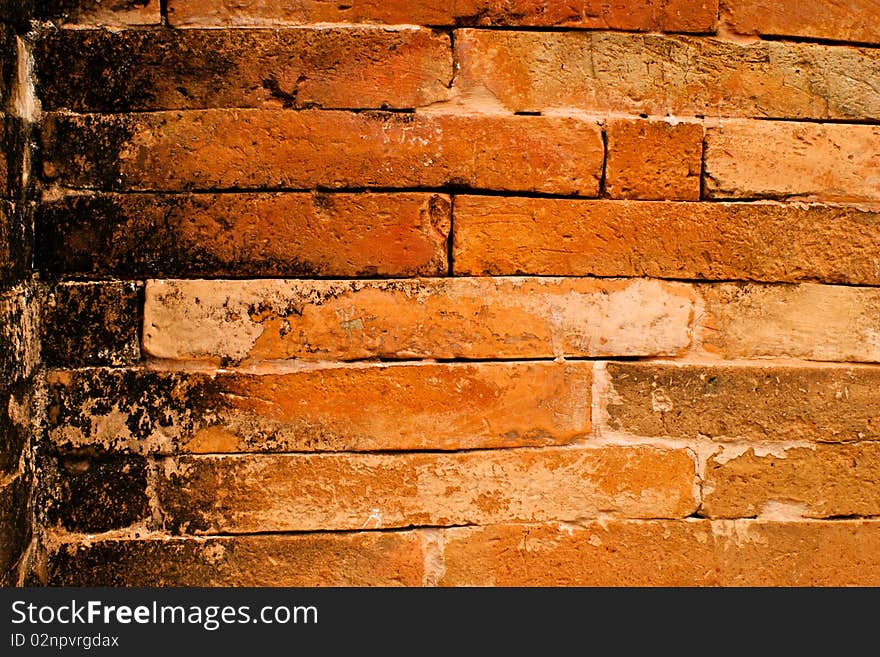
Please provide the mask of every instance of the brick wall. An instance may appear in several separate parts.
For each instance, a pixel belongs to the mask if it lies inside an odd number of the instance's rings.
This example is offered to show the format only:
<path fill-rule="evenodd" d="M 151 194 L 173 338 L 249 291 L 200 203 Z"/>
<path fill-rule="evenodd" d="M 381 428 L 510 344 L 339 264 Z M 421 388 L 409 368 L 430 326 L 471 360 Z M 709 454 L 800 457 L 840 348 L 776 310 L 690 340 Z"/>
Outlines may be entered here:
<path fill-rule="evenodd" d="M 41 107 L 35 151 L 39 203 L 30 203 L 19 184 L 3 204 L 9 235 L 25 244 L 34 207 L 36 283 L 16 246 L 4 298 L 14 346 L 2 399 L 10 399 L 3 467 L 2 535 L 15 537 L 15 553 L 0 555 L 7 572 L 28 541 L 29 460 L 17 457 L 35 434 L 37 535 L 28 582 L 62 585 L 878 585 L 880 576 L 880 288 L 880 16 L 875 0 L 631 0 L 566 2 L 523 0 L 254 0 L 59 0 L 39 4 L 30 24 L 16 23 L 34 75 L 18 74 Z M 29 114 L 6 100 L 10 181 L 23 151 Z M 40 434 L 18 429 L 25 400 L 33 398 L 45 417 Z"/>

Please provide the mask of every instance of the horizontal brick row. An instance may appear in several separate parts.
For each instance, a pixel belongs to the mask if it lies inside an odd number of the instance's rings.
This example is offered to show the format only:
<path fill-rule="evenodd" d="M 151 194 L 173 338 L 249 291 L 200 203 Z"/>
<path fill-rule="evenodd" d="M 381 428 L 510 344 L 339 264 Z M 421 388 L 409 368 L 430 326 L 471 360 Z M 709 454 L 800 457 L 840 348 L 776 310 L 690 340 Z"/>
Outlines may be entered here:
<path fill-rule="evenodd" d="M 701 181 L 711 199 L 789 198 L 851 202 L 880 201 L 880 183 L 873 173 L 879 165 L 880 128 L 876 126 L 770 121 L 726 120 L 703 131 L 699 124 L 609 120 L 606 129 L 609 150 L 606 167 L 601 121 L 577 116 L 519 116 L 504 114 L 399 113 L 245 109 L 129 114 L 49 114 L 42 129 L 44 178 L 64 186 L 113 190 L 269 189 L 455 187 L 503 191 L 598 196 L 604 173 L 607 194 L 621 198 L 698 200 Z M 705 138 L 705 157 L 700 156 Z"/>
<path fill-rule="evenodd" d="M 580 32 L 493 31 L 465 29 L 455 31 L 456 60 L 461 68 L 455 84 L 464 93 L 484 90 L 510 111 L 537 111 L 561 107 L 575 107 L 591 111 L 710 116 L 864 120 L 880 118 L 880 92 L 871 85 L 880 75 L 880 54 L 876 49 L 768 41 L 746 43 L 699 37 Z"/>
<path fill-rule="evenodd" d="M 73 194 L 41 203 L 37 211 L 38 265 L 46 273 L 92 277 L 260 277 L 441 276 L 448 272 L 447 241 L 454 218 L 453 274 L 640 277 L 781 282 L 813 281 L 868 285 L 880 285 L 875 249 L 880 237 L 880 216 L 876 210 L 817 204 L 642 202 L 455 195 L 453 215 L 450 195 L 417 193 L 365 194 L 336 193 L 120 194 Z M 12 212 L 12 206 L 0 204 L 0 212 Z M 23 250 L 9 248 L 19 259 Z"/>
<path fill-rule="evenodd" d="M 597 0 L 586 0 L 577 4 L 528 0 L 388 0 L 352 0 L 344 4 L 315 0 L 261 0 L 233 4 L 216 0 L 170 0 L 168 4 L 169 23 L 176 27 L 263 25 L 268 26 L 330 22 L 357 23 L 411 24 L 439 26 L 475 25 L 486 26 L 536 26 L 681 32 L 707 32 L 712 30 L 717 20 L 718 0 L 640 0 L 636 2 L 601 2 Z"/>
<path fill-rule="evenodd" d="M 146 355 L 164 359 L 196 359 L 267 360 L 296 358 L 308 360 L 353 360 L 367 358 L 533 358 L 567 356 L 608 356 L 675 355 L 690 346 L 694 298 L 692 286 L 649 280 L 612 280 L 541 278 L 449 278 L 381 281 L 215 280 L 150 280 L 146 287 L 143 345 Z"/>
<path fill-rule="evenodd" d="M 49 366 L 124 365 L 138 362 L 143 357 L 184 361 L 251 362 L 295 359 L 305 361 L 384 359 L 506 359 L 575 357 L 676 356 L 692 347 L 709 356 L 737 359 L 783 357 L 832 362 L 880 362 L 878 342 L 880 289 L 845 285 L 720 283 L 692 284 L 639 278 L 611 279 L 514 276 L 497 278 L 469 277 L 374 280 L 213 280 L 151 279 L 146 283 L 104 281 L 59 283 L 48 291 L 43 318 L 43 353 Z M 27 376 L 37 359 L 37 339 L 27 337 L 38 327 L 35 290 L 19 286 L 2 295 L 8 357 L 0 365 L 13 379 Z M 70 336 L 69 325 L 78 326 L 76 341 Z"/>
<path fill-rule="evenodd" d="M 428 364 L 394 366 L 373 365 L 288 371 L 199 373 L 128 369 L 57 370 L 48 372 L 48 436 L 61 451 L 95 448 L 105 451 L 152 453 L 216 453 L 231 452 L 449 450 L 566 444 L 589 434 L 592 363 L 516 363 Z"/>
<path fill-rule="evenodd" d="M 423 531 L 334 533 L 206 538 L 111 539 L 58 545 L 50 551 L 47 567 L 48 584 L 58 586 L 392 586 L 708 586 L 870 586 L 880 584 L 880 573 L 875 555 L 880 546 L 878 521 L 803 521 L 605 520 L 575 526 L 554 524 L 514 525 Z"/>
<path fill-rule="evenodd" d="M 421 28 L 391 30 L 365 27 L 282 30 L 207 30 L 203 31 L 135 30 L 117 32 L 102 30 L 62 30 L 43 34 L 35 46 L 37 93 L 45 110 L 125 112 L 134 110 L 233 107 L 415 108 L 448 99 L 453 70 L 449 36 Z"/>
<path fill-rule="evenodd" d="M 689 451 L 636 446 L 618 447 L 584 447 L 529 448 L 451 453 L 230 455 L 226 456 L 181 456 L 173 466 L 167 464 L 157 484 L 158 503 L 167 526 L 179 532 L 203 534 L 459 525 L 522 521 L 569 520 L 606 514 L 640 518 L 676 518 L 689 516 L 697 510 L 695 463 Z"/>
<path fill-rule="evenodd" d="M 416 114 L 377 112 L 353 113 L 326 110 L 210 110 L 119 115 L 47 115 L 43 128 L 43 175 L 65 186 L 112 189 L 155 190 L 286 188 L 438 187 L 451 184 L 484 189 L 598 195 L 605 151 L 598 120 L 587 118 L 467 114 Z"/>
<path fill-rule="evenodd" d="M 87 26 L 98 25 L 116 27 L 159 25 L 162 19 L 161 15 L 160 0 L 26 0 L 18 5 L 32 5 L 33 18 L 44 21 L 51 21 L 57 25 L 76 26 Z"/>
<path fill-rule="evenodd" d="M 275 365 L 258 372 L 174 372 L 140 368 L 57 370 L 48 372 L 48 437 L 62 453 L 90 450 L 147 454 L 330 451 L 453 450 L 568 444 L 588 439 L 595 433 L 684 440 L 703 438 L 731 445 L 760 444 L 854 443 L 880 440 L 875 408 L 880 401 L 880 370 L 876 366 L 763 363 L 759 361 L 717 363 L 657 362 L 527 362 L 333 366 L 293 370 Z M 8 407 L 10 424 L 26 422 L 30 403 L 19 393 Z M 596 397 L 591 394 L 593 367 L 597 368 Z"/>

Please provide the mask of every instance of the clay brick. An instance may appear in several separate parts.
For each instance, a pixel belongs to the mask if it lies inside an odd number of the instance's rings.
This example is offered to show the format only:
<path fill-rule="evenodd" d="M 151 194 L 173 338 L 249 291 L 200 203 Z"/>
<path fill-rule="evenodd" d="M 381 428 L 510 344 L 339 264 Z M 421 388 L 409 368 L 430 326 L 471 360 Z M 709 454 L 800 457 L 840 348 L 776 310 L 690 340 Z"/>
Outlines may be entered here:
<path fill-rule="evenodd" d="M 160 0 L 39 0 L 35 4 L 35 18 L 46 21 L 52 21 L 59 25 L 80 26 L 100 26 L 119 27 L 149 25 L 157 25 L 161 23 Z"/>
<path fill-rule="evenodd" d="M 2 106 L 0 106 L 0 197 L 16 200 L 22 200 L 22 191 L 26 181 L 24 176 L 25 154 L 28 131 L 21 118 L 2 113 Z"/>
<path fill-rule="evenodd" d="M 46 33 L 35 45 L 37 93 L 45 110 L 104 111 L 122 112 L 139 110 L 241 107 L 413 108 L 447 99 L 452 75 L 452 56 L 449 36 L 418 28 L 393 30 L 369 27 L 277 30 L 141 30 L 119 31 L 95 30 L 63 30 Z"/>
<path fill-rule="evenodd" d="M 351 360 L 379 357 L 390 359 L 437 358 L 530 358 L 567 356 L 648 355 L 676 354 L 689 346 L 693 288 L 685 284 L 643 280 L 608 280 L 535 278 L 463 278 L 380 281 L 302 281 L 288 280 L 214 281 L 152 280 L 147 282 L 144 321 L 144 351 L 149 356 L 172 359 L 268 360 L 298 358 L 309 360 Z"/>
<path fill-rule="evenodd" d="M 17 76 L 17 51 L 15 31 L 11 26 L 0 23 L 0 111 L 8 107 L 13 93 L 13 89 Z"/>
<path fill-rule="evenodd" d="M 0 490 L 0 561 L 0 587 L 16 586 L 19 578 L 19 564 L 21 557 L 31 540 L 32 533 L 31 520 L 32 510 L 30 500 L 32 484 L 30 476 L 23 474 L 10 480 L 6 480 Z"/>
<path fill-rule="evenodd" d="M 714 440 L 842 442 L 880 439 L 880 426 L 876 412 L 880 399 L 880 368 L 871 366 L 751 364 L 684 364 L 670 363 L 607 363 L 608 389 L 600 403 L 607 416 L 607 425 L 613 430 L 641 436 L 686 438 L 707 437 Z"/>
<path fill-rule="evenodd" d="M 875 555 L 880 546 L 880 525 L 875 521 L 833 521 L 770 522 L 757 520 L 714 521 L 698 520 L 670 521 L 609 520 L 580 526 L 522 525 L 452 529 L 445 532 L 445 571 L 439 584 L 450 586 L 875 586 L 880 582 L 880 570 Z"/>
<path fill-rule="evenodd" d="M 803 283 L 796 285 L 721 284 L 700 286 L 706 305 L 702 325 L 703 348 L 710 352 L 722 354 L 726 358 L 744 358 L 760 356 L 785 356 L 823 361 L 880 362 L 880 343 L 877 338 L 880 327 L 880 289 Z"/>
<path fill-rule="evenodd" d="M 39 303 L 37 291 L 31 284 L 25 283 L 0 294 L 0 390 L 5 389 L 29 377 L 40 362 L 39 317 Z"/>
<path fill-rule="evenodd" d="M 880 43 L 880 8 L 875 0 L 848 0 L 844 2 L 829 2 L 825 0 L 721 0 L 722 15 L 730 30 L 743 34 L 803 37 L 855 42 Z"/>
<path fill-rule="evenodd" d="M 610 119 L 606 125 L 607 144 L 606 181 L 606 194 L 612 198 L 656 200 L 699 200 L 702 159 L 703 126 L 697 123 L 680 123 L 674 124 L 664 121 L 633 121 L 622 119 Z"/>
<path fill-rule="evenodd" d="M 29 445 L 30 438 L 41 430 L 45 406 L 45 402 L 35 386 L 34 379 L 29 379 L 7 390 L 0 391 L 0 481 L 18 472 L 26 449 Z"/>
<path fill-rule="evenodd" d="M 91 447 L 142 452 L 250 452 L 408 450 L 533 446 L 569 443 L 590 433 L 590 394 L 592 363 L 484 363 L 474 364 L 375 365 L 287 371 L 278 368 L 262 374 L 222 372 L 212 374 L 100 369 L 49 372 L 49 438 L 63 449 Z"/>
<path fill-rule="evenodd" d="M 287 189 L 436 186 L 451 184 L 483 189 L 597 195 L 604 157 L 600 126 L 594 120 L 571 117 L 366 112 L 360 113 L 312 110 L 212 110 L 204 111 L 143 113 L 135 115 L 47 115 L 43 128 L 45 176 L 67 186 L 113 189 L 154 190 L 283 188 Z"/>
<path fill-rule="evenodd" d="M 43 478 L 41 484 L 47 518 L 50 524 L 56 524 L 67 530 L 92 533 L 120 528 L 144 521 L 151 515 L 147 493 L 147 466 L 144 457 L 118 454 L 95 454 L 94 449 L 84 452 L 59 456 L 50 475 L 48 463 L 41 467 Z"/>
<path fill-rule="evenodd" d="M 68 543 L 59 545 L 49 556 L 48 584 L 52 586 L 245 586 L 273 587 L 368 586 L 421 586 L 424 579 L 424 549 L 418 532 L 359 532 L 268 536 L 244 536 L 202 539 L 158 538 L 106 540 L 84 544 Z"/>
<path fill-rule="evenodd" d="M 228 194 L 164 195 L 126 194 L 70 195 L 41 205 L 37 217 L 39 235 L 38 260 L 44 270 L 90 276 L 156 277 L 181 276 L 392 276 L 445 275 L 448 269 L 447 247 L 451 210 L 450 198 L 446 195 L 415 193 L 383 194 Z"/>
<path fill-rule="evenodd" d="M 666 278 L 718 280 L 742 279 L 775 282 L 815 281 L 872 285 L 880 285 L 880 270 L 875 265 L 875 249 L 880 240 L 880 213 L 852 207 L 761 203 L 696 203 L 550 199 L 456 195 L 453 252 L 455 274 L 476 275 L 642 276 Z"/>
<path fill-rule="evenodd" d="M 726 449 L 708 460 L 703 487 L 702 515 L 712 518 L 762 516 L 776 516 L 821 518 L 847 516 L 874 516 L 880 514 L 880 442 L 866 442 L 768 450 L 743 447 Z"/>
<path fill-rule="evenodd" d="M 876 174 L 880 164 L 880 127 L 868 125 L 851 125 L 786 122 L 759 122 L 730 120 L 706 131 L 705 175 L 706 194 L 711 198 L 745 198 L 768 197 L 839 201 L 877 201 L 880 197 L 880 181 Z"/>
<path fill-rule="evenodd" d="M 487 92 L 512 111 L 540 111 L 551 108 L 574 107 L 600 112 L 624 112 L 636 114 L 832 119 L 874 119 L 880 116 L 880 92 L 870 86 L 880 75 L 880 55 L 876 49 L 838 47 L 815 44 L 761 41 L 745 44 L 732 41 L 698 37 L 577 32 L 546 33 L 463 29 L 456 31 L 455 48 L 460 71 L 455 81 L 463 93 Z"/>
<path fill-rule="evenodd" d="M 717 0 L 615 0 L 611 2 L 596 0 L 569 3 L 528 0 L 426 0 L 351 0 L 343 4 L 321 0 L 257 0 L 245 3 L 230 3 L 217 0 L 168 0 L 169 22 L 175 26 L 222 26 L 304 24 L 322 22 L 408 24 L 440 26 L 475 25 L 486 26 L 553 26 L 586 28 L 678 32 L 708 32 L 713 29 L 717 14 Z"/>
<path fill-rule="evenodd" d="M 0 199 L 0 288 L 4 287 L 4 283 L 16 283 L 27 277 L 30 273 L 34 232 L 33 227 L 33 204 L 23 201 L 16 203 Z"/>
<path fill-rule="evenodd" d="M 688 451 L 629 446 L 548 448 L 389 455 L 307 454 L 248 456 L 182 456 L 176 468 L 168 468 L 158 485 L 159 502 L 169 527 L 188 533 L 324 530 L 477 524 L 523 521 L 568 520 L 611 513 L 628 517 L 686 517 L 695 511 L 695 465 Z"/>
<path fill-rule="evenodd" d="M 106 365 L 123 365 L 137 362 L 140 358 L 140 296 L 143 285 L 135 282 L 104 281 L 100 282 L 66 282 L 55 285 L 50 291 L 44 305 L 42 347 L 43 358 L 47 364 L 61 366 Z"/>

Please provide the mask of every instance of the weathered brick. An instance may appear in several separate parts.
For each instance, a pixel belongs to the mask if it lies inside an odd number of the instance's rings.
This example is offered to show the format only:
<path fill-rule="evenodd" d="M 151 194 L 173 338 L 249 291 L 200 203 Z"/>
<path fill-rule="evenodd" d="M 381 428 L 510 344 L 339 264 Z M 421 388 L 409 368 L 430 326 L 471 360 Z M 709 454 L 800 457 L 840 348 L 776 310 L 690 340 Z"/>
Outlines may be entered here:
<path fill-rule="evenodd" d="M 880 130 L 879 126 L 731 120 L 706 130 L 705 177 L 705 191 L 710 198 L 744 198 L 769 197 L 840 201 L 880 201 L 880 180 L 876 173 L 880 165 Z"/>
<path fill-rule="evenodd" d="M 25 283 L 0 294 L 0 390 L 7 388 L 28 377 L 36 368 L 40 359 L 39 320 L 39 304 L 37 291 L 33 285 Z"/>
<path fill-rule="evenodd" d="M 43 124 L 44 176 L 67 186 L 141 190 L 165 190 L 251 188 L 284 188 L 288 189 L 435 186 L 451 184 L 483 189 L 597 195 L 605 155 L 599 124 L 587 118 L 469 114 L 417 114 L 374 112 L 351 113 L 328 110 L 209 110 L 203 111 L 143 113 L 132 115 L 48 115 Z"/>
<path fill-rule="evenodd" d="M 37 93 L 45 110 L 68 109 L 79 111 L 120 111 L 225 107 L 247 107 L 412 108 L 447 99 L 452 72 L 452 56 L 449 36 L 421 28 L 389 29 L 370 27 L 275 30 L 141 30 L 119 31 L 95 30 L 63 30 L 46 33 L 36 44 Z"/>
<path fill-rule="evenodd" d="M 192 538 L 157 538 L 106 540 L 84 544 L 67 543 L 57 546 L 48 558 L 48 584 L 52 586 L 214 586 L 306 587 L 339 586 L 422 586 L 424 579 L 424 553 L 423 542 L 417 532 L 359 532 L 266 536 L 244 536 L 202 539 Z"/>
<path fill-rule="evenodd" d="M 456 32 L 455 45 L 460 72 L 455 81 L 464 93 L 484 89 L 512 111 L 538 111 L 558 107 L 575 107 L 601 112 L 787 118 L 840 119 L 875 119 L 880 117 L 880 92 L 869 82 L 880 77 L 880 55 L 876 49 L 832 47 L 827 45 L 763 41 L 746 44 L 710 38 L 578 32 L 545 33 L 462 29 Z"/>
<path fill-rule="evenodd" d="M 23 178 L 24 170 L 27 129 L 20 118 L 2 112 L 2 106 L 0 106 L 0 197 L 12 199 L 21 199 L 25 179 Z"/>
<path fill-rule="evenodd" d="M 787 517 L 821 518 L 847 516 L 875 516 L 880 514 L 880 442 L 863 442 L 768 450 L 743 447 L 726 449 L 708 460 L 703 486 L 702 515 L 713 518 L 742 517 L 783 514 Z"/>
<path fill-rule="evenodd" d="M 0 199 L 0 288 L 4 287 L 5 282 L 16 283 L 26 278 L 30 272 L 32 256 L 33 230 L 33 205 L 24 201 L 16 203 Z"/>
<path fill-rule="evenodd" d="M 31 540 L 32 533 L 31 518 L 32 509 L 30 502 L 32 483 L 30 475 L 22 474 L 5 483 L 0 489 L 0 547 L 0 586 L 15 586 L 19 578 L 19 563 L 24 552 Z"/>
<path fill-rule="evenodd" d="M 699 200 L 702 158 L 703 126 L 698 123 L 672 123 L 664 121 L 609 119 L 606 126 L 607 143 L 606 180 L 606 194 L 612 198 L 658 200 Z"/>
<path fill-rule="evenodd" d="M 127 194 L 71 195 L 40 205 L 37 222 L 39 234 L 38 264 L 47 271 L 92 276 L 154 277 L 181 276 L 398 276 L 443 275 L 448 271 L 447 250 L 451 203 L 447 195 L 415 193 L 383 194 L 323 194 L 283 193 L 275 194 L 229 194 L 161 195 Z"/>
<path fill-rule="evenodd" d="M 139 283 L 116 281 L 95 282 L 65 282 L 56 284 L 49 292 L 44 305 L 43 320 L 42 351 L 46 364 L 61 366 L 105 365 L 122 365 L 137 362 L 140 358 L 140 294 L 143 286 Z"/>
<path fill-rule="evenodd" d="M 181 457 L 176 469 L 166 468 L 166 475 L 158 484 L 159 502 L 169 527 L 188 533 L 197 533 L 387 528 L 418 525 L 437 526 L 523 521 L 568 520 L 611 513 L 627 517 L 685 517 L 696 511 L 694 462 L 687 450 L 613 447 L 573 447 L 390 455 L 310 454 Z"/>
<path fill-rule="evenodd" d="M 160 1 L 155 0 L 40 0 L 35 5 L 34 17 L 40 20 L 51 21 L 61 25 L 121 27 L 147 25 L 157 25 L 161 23 Z"/>
<path fill-rule="evenodd" d="M 608 395 L 599 402 L 607 415 L 607 424 L 611 429 L 641 436 L 688 438 L 703 436 L 716 440 L 841 442 L 880 439 L 880 426 L 876 410 L 880 401 L 880 368 L 869 366 L 805 365 L 763 364 L 753 362 L 746 364 L 685 364 L 669 363 L 607 363 Z"/>
<path fill-rule="evenodd" d="M 231 372 L 199 373 L 96 369 L 49 372 L 49 438 L 63 449 L 90 447 L 141 452 L 222 452 L 353 451 L 423 449 L 462 449 L 567 444 L 590 433 L 590 394 L 592 363 L 482 363 L 476 364 L 371 365 L 286 371 L 279 369 L 260 374 Z"/>
<path fill-rule="evenodd" d="M 880 289 L 803 283 L 796 285 L 724 284 L 699 286 L 705 301 L 705 316 L 701 319 L 703 346 L 707 351 L 720 354 L 727 358 L 744 358 L 760 356 L 785 356 L 824 361 L 880 362 Z"/>
<path fill-rule="evenodd" d="M 13 27 L 3 24 L 6 21 L 0 21 L 0 111 L 6 109 L 9 105 L 13 93 L 13 89 L 17 76 L 17 50 L 15 32 Z M 0 14 L 1 19 L 4 14 Z"/>
<path fill-rule="evenodd" d="M 607 520 L 582 526 L 558 525 L 515 525 L 480 528 L 458 528 L 445 531 L 445 570 L 439 584 L 451 586 L 875 586 L 880 582 L 880 568 L 875 555 L 880 546 L 880 524 L 875 521 L 831 521 L 772 522 L 756 520 L 715 521 L 698 520 L 668 521 Z"/>
<path fill-rule="evenodd" d="M 709 32 L 714 28 L 717 14 L 717 0 L 616 0 L 612 2 L 593 0 L 569 3 L 528 0 L 434 0 L 351 0 L 343 4 L 321 0 L 257 0 L 250 2 L 227 3 L 216 0 L 168 0 L 169 22 L 175 26 L 220 26 L 302 24 L 325 22 L 407 24 L 442 26 L 474 25 L 487 26 L 555 26 L 584 28 L 679 32 Z"/>
<path fill-rule="evenodd" d="M 0 391 L 0 480 L 4 480 L 18 471 L 31 436 L 37 435 L 41 428 L 45 405 L 35 387 L 33 379 L 29 379 L 7 390 Z"/>
<path fill-rule="evenodd" d="M 151 515 L 147 493 L 147 466 L 145 457 L 129 455 L 98 453 L 94 450 L 87 450 L 82 452 L 63 455 L 52 459 L 51 474 L 49 463 L 44 463 L 40 469 L 42 473 L 41 494 L 49 523 L 56 524 L 67 530 L 92 533 L 120 528 L 144 521 Z"/>
<path fill-rule="evenodd" d="M 825 0 L 722 0 L 721 5 L 722 16 L 731 30 L 743 34 L 748 34 L 818 38 L 833 40 L 872 43 L 880 43 L 880 8 L 875 0 L 848 0 L 844 2 L 829 2 Z"/>
<path fill-rule="evenodd" d="M 876 246 L 880 241 L 880 212 L 842 206 L 759 203 L 697 203 L 551 199 L 456 195 L 453 252 L 455 274 L 477 275 L 642 276 L 668 278 L 720 280 L 742 279 L 775 282 L 793 282 L 803 280 L 872 285 L 880 285 L 880 269 L 876 265 Z"/>
<path fill-rule="evenodd" d="M 392 359 L 427 358 L 513 358 L 620 355 L 625 356 L 677 354 L 689 346 L 693 295 L 690 285 L 646 280 L 615 280 L 532 278 L 464 278 L 367 281 L 224 280 L 218 281 L 151 280 L 147 282 L 144 321 L 144 351 L 152 357 L 178 359 L 268 360 L 298 358 L 310 360 L 351 360 L 379 357 Z"/>

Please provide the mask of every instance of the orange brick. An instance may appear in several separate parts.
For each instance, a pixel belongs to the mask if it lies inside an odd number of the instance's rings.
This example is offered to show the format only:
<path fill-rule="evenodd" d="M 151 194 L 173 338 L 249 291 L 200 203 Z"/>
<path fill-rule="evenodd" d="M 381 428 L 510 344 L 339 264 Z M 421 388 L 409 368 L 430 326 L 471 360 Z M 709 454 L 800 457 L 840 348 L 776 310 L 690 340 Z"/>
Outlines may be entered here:
<path fill-rule="evenodd" d="M 835 445 L 815 445 L 808 448 L 777 449 L 766 451 L 747 447 L 728 448 L 708 460 L 703 488 L 702 515 L 714 518 L 782 515 L 787 518 L 798 517 L 823 518 L 837 516 L 874 516 L 880 514 L 880 447 L 876 441 Z"/>
<path fill-rule="evenodd" d="M 130 115 L 49 115 L 43 129 L 45 175 L 67 186 L 112 189 L 153 190 L 284 188 L 288 189 L 435 186 L 454 184 L 485 189 L 597 195 L 604 157 L 600 126 L 594 120 L 578 118 L 495 115 L 412 114 L 376 112 L 355 113 L 314 110 L 208 110 L 204 111 L 142 113 Z"/>
<path fill-rule="evenodd" d="M 871 285 L 880 285 L 880 270 L 875 265 L 874 247 L 880 240 L 880 213 L 852 207 L 761 203 L 699 203 L 550 199 L 459 195 L 455 197 L 454 258 L 455 274 L 479 275 L 640 276 L 667 278 L 720 280 L 740 279 L 788 282 L 803 280 Z"/>
<path fill-rule="evenodd" d="M 345 366 L 285 372 L 277 367 L 260 374 L 237 372 L 200 373 L 110 369 L 56 370 L 47 375 L 49 391 L 49 437 L 59 448 L 195 453 L 460 449 L 566 444 L 590 433 L 591 363 L 544 363 L 502 363 Z"/>
<path fill-rule="evenodd" d="M 80 544 L 69 542 L 54 547 L 48 557 L 48 584 L 52 586 L 208 586 L 309 587 L 332 586 L 421 586 L 424 580 L 424 558 L 423 541 L 416 532 L 366 532 L 337 534 L 327 533 L 281 536 L 243 536 L 205 539 L 160 537 L 141 539 L 108 539 Z"/>
<path fill-rule="evenodd" d="M 35 46 L 37 93 L 45 110 L 114 111 L 231 107 L 412 108 L 447 99 L 453 71 L 449 36 L 414 27 L 392 30 L 367 26 L 281 30 L 61 30 L 42 34 Z"/>
<path fill-rule="evenodd" d="M 634 121 L 610 118 L 606 127 L 608 156 L 606 163 L 606 192 L 611 198 L 657 200 L 699 200 L 702 159 L 703 128 L 699 123 L 682 123 L 674 124 L 664 121 Z"/>
<path fill-rule="evenodd" d="M 159 25 L 162 20 L 160 8 L 160 0 L 119 0 L 112 2 L 89 0 L 40 0 L 34 3 L 35 18 L 52 22 L 58 25 L 77 26 L 96 26 L 121 27 L 151 25 Z"/>
<path fill-rule="evenodd" d="M 562 356 L 643 355 L 677 354 L 689 346 L 693 289 L 685 284 L 643 280 L 607 280 L 535 278 L 465 278 L 380 281 L 187 281 L 181 280 L 149 281 L 146 288 L 144 350 L 153 357 L 175 359 L 271 360 L 297 358 L 309 360 L 353 360 L 367 358 L 529 358 Z"/>
<path fill-rule="evenodd" d="M 880 585 L 880 570 L 875 556 L 880 547 L 880 524 L 876 521 L 831 521 L 770 522 L 757 520 L 711 521 L 702 520 L 664 521 L 607 520 L 578 526 L 522 525 L 452 529 L 445 532 L 444 571 L 439 584 L 450 586 L 875 586 Z"/>
<path fill-rule="evenodd" d="M 55 272 L 132 277 L 145 276 L 382 276 L 445 275 L 448 270 L 447 245 L 452 204 L 448 195 L 413 193 L 385 194 L 342 194 L 268 193 L 264 194 L 77 194 L 42 203 L 37 214 L 41 232 L 41 266 Z"/>
<path fill-rule="evenodd" d="M 707 195 L 712 198 L 741 198 L 768 197 L 851 202 L 880 200 L 880 181 L 876 174 L 880 164 L 880 127 L 868 125 L 849 125 L 762 121 L 758 122 L 730 120 L 706 131 L 705 186 Z"/>
<path fill-rule="evenodd" d="M 608 391 L 598 400 L 610 429 L 640 436 L 690 438 L 701 436 L 716 440 L 769 442 L 778 441 L 842 442 L 880 439 L 880 425 L 876 420 L 876 409 L 880 403 L 880 368 L 866 365 L 845 366 L 837 365 L 763 363 L 753 361 L 746 363 L 608 363 L 602 376 L 607 376 Z"/>
<path fill-rule="evenodd" d="M 784 356 L 824 361 L 880 362 L 880 291 L 876 288 L 864 288 L 803 283 L 796 285 L 775 286 L 751 284 L 725 284 L 700 286 L 706 308 L 702 323 L 703 346 L 709 352 L 722 354 L 726 358 Z"/>
<path fill-rule="evenodd" d="M 880 43 L 880 7 L 875 0 L 848 0 L 844 2 L 829 2 L 825 0 L 722 0 L 722 17 L 733 31 L 745 34 L 804 37 L 870 43 Z"/>
<path fill-rule="evenodd" d="M 170 527 L 189 533 L 288 531 L 460 525 L 523 521 L 568 520 L 611 513 L 627 517 L 686 517 L 696 510 L 694 461 L 686 450 L 610 446 L 606 447 L 567 447 L 392 455 L 310 454 L 181 457 L 176 468 L 167 469 L 158 486 L 159 503 Z"/>
<path fill-rule="evenodd" d="M 531 111 L 575 107 L 597 112 L 625 112 L 635 114 L 874 120 L 880 113 L 880 93 L 867 82 L 854 91 L 853 80 L 875 80 L 880 73 L 880 57 L 875 49 L 844 48 L 815 44 L 762 41 L 745 44 L 726 40 L 679 36 L 621 34 L 608 32 L 553 32 L 457 29 L 455 45 L 460 72 L 455 81 L 462 92 L 490 94 L 511 111 Z"/>
<path fill-rule="evenodd" d="M 168 0 L 169 23 L 176 26 L 221 26 L 303 24 L 321 22 L 411 24 L 441 26 L 464 25 L 523 25 L 580 27 L 584 28 L 682 32 L 707 32 L 713 29 L 717 14 L 717 0 L 616 0 L 612 1 L 588 0 L 575 4 L 552 1 L 518 0 L 391 0 L 354 0 L 341 4 L 319 0 L 255 0 L 251 2 L 232 4 L 218 0 Z"/>

